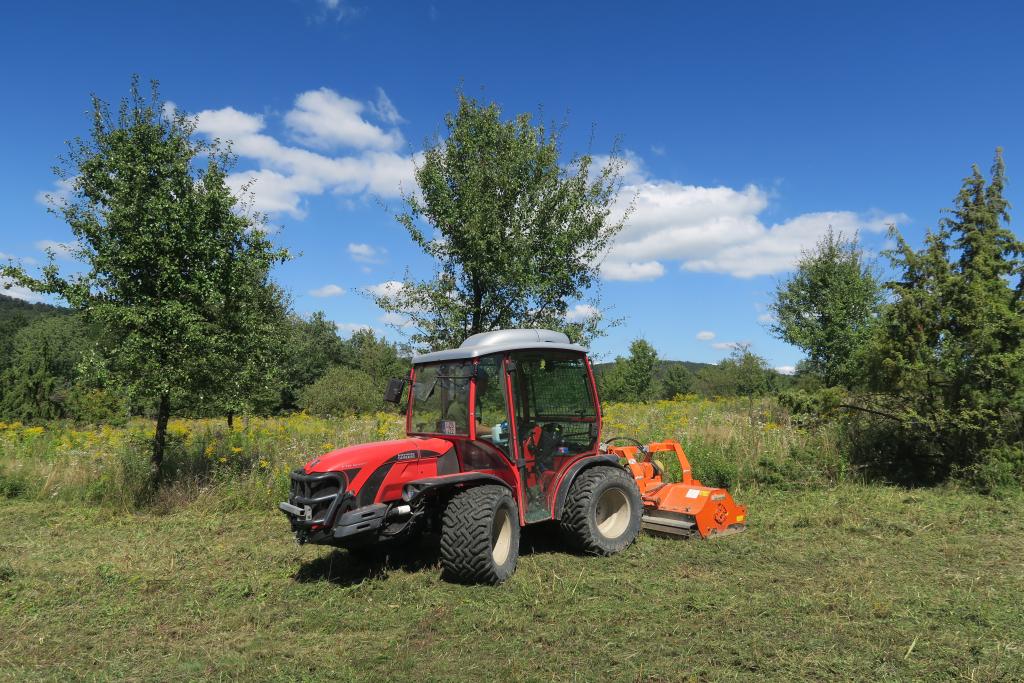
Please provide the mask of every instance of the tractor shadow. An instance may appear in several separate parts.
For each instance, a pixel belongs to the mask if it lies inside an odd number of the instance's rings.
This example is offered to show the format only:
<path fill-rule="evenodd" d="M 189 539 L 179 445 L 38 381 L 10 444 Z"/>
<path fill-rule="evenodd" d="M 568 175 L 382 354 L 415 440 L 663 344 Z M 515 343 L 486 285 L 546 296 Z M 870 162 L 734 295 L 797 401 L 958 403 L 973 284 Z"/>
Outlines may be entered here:
<path fill-rule="evenodd" d="M 405 572 L 440 571 L 439 535 L 425 535 L 415 542 L 391 548 L 373 547 L 353 551 L 337 549 L 320 557 L 302 563 L 292 578 L 299 583 L 327 582 L 340 586 L 354 586 L 369 580 L 384 580 L 393 572 Z M 539 523 L 523 528 L 520 541 L 520 557 L 549 553 L 574 554 L 561 539 L 557 523 Z"/>

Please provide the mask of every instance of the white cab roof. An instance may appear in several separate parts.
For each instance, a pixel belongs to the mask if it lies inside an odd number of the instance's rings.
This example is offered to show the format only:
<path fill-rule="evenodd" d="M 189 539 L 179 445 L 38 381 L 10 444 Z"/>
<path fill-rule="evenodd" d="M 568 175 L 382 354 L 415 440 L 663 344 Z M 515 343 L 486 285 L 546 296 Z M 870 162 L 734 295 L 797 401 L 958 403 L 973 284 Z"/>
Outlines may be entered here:
<path fill-rule="evenodd" d="M 469 337 L 456 349 L 443 350 L 416 356 L 412 360 L 414 364 L 428 363 L 440 361 L 469 359 L 488 354 L 527 349 L 557 349 L 587 353 L 587 348 L 572 343 L 564 333 L 549 330 L 533 329 L 509 329 L 476 334 Z"/>

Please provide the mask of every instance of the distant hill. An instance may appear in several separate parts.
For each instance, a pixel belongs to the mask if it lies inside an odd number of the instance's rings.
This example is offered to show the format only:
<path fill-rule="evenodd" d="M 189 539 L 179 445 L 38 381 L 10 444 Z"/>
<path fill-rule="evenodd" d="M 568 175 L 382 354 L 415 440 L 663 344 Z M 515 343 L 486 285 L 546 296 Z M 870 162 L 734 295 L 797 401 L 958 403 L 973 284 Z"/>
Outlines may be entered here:
<path fill-rule="evenodd" d="M 17 317 L 29 319 L 42 316 L 64 313 L 69 310 L 65 308 L 41 303 L 30 303 L 2 294 L 3 290 L 0 290 L 0 321 L 6 320 Z"/>

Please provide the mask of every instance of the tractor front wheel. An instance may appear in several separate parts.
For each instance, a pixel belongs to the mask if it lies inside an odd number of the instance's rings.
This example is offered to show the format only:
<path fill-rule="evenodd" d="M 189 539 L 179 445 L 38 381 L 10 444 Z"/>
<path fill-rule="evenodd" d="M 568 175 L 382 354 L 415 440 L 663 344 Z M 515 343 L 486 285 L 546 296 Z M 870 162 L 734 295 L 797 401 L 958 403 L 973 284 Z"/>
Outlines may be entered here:
<path fill-rule="evenodd" d="M 568 543 L 576 549 L 588 554 L 606 556 L 622 551 L 632 543 L 638 535 L 641 526 L 642 504 L 637 485 L 625 470 L 615 467 L 600 466 L 586 470 L 575 479 L 569 492 L 561 519 L 562 532 Z"/>
<path fill-rule="evenodd" d="M 518 509 L 508 488 L 498 485 L 486 485 L 472 488 L 454 496 L 446 508 L 443 518 L 440 546 L 440 555 L 445 578 L 464 583 L 498 584 L 506 580 L 514 573 L 518 561 L 520 531 Z"/>

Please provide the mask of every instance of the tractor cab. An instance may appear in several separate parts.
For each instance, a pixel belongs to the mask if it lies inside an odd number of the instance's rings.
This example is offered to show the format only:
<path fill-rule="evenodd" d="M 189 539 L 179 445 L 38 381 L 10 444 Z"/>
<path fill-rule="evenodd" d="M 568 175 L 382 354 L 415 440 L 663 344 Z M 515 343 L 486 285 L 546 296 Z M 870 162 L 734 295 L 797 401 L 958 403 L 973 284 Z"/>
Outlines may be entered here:
<path fill-rule="evenodd" d="M 600 415 L 592 371 L 584 348 L 570 343 L 563 333 L 535 330 L 507 330 L 470 336 L 459 348 L 418 356 L 413 361 L 407 416 L 407 433 L 411 436 L 450 439 L 458 458 L 461 472 L 478 471 L 498 476 L 522 495 L 522 522 L 527 523 L 551 518 L 555 515 L 556 487 L 572 464 L 597 453 L 600 430 Z"/>

